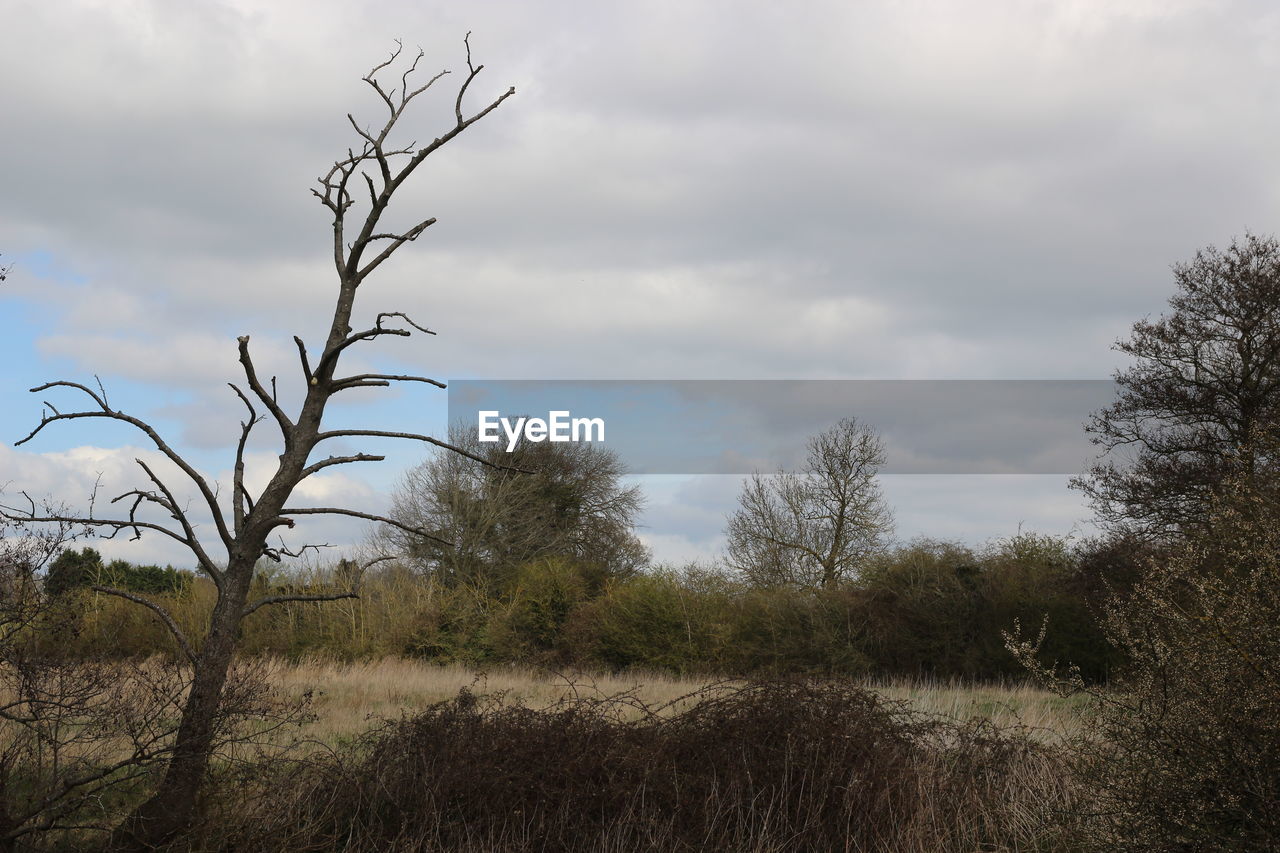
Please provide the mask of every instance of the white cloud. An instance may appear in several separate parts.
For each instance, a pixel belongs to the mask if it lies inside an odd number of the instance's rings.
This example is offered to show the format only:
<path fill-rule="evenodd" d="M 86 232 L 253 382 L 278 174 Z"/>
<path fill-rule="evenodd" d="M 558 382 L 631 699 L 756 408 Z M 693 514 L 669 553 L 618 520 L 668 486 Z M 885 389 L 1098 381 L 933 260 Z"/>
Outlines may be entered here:
<path fill-rule="evenodd" d="M 62 507 L 68 516 L 127 519 L 132 498 L 112 503 L 112 499 L 133 489 L 155 490 L 137 461 L 143 461 L 171 490 L 192 521 L 200 541 L 216 561 L 225 557 L 210 515 L 196 489 L 184 475 L 158 451 L 129 446 L 110 448 L 83 446 L 42 453 L 22 452 L 0 443 L 1 501 L 21 512 L 28 508 L 24 490 L 40 508 L 47 499 Z M 128 529 L 110 539 L 103 538 L 108 531 L 102 529 L 97 537 L 81 540 L 80 545 L 91 545 L 110 558 L 121 558 L 140 563 L 156 563 L 190 567 L 196 562 L 187 547 L 157 531 L 142 530 L 142 539 L 134 541 Z M 338 472 L 309 477 L 295 492 L 297 506 L 336 505 L 374 512 L 382 508 L 380 499 L 368 485 Z M 299 518 L 296 528 L 288 533 L 287 543 L 294 548 L 306 543 L 347 546 L 360 541 L 369 524 L 358 519 L 320 516 Z M 254 493 L 264 487 L 274 470 L 274 456 L 254 453 L 246 455 L 246 485 Z M 203 474 L 222 499 L 230 494 L 231 473 L 228 469 L 215 478 Z M 155 522 L 179 530 L 166 513 L 150 511 L 144 506 L 138 520 Z"/>

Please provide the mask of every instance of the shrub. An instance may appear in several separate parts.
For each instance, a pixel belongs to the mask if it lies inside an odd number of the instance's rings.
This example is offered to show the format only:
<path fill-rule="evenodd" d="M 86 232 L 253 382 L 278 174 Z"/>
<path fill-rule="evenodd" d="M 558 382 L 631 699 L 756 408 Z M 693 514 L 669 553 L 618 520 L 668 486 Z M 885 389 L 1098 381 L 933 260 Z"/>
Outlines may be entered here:
<path fill-rule="evenodd" d="M 1090 789 L 1088 832 L 1100 849 L 1146 851 L 1277 849 L 1280 841 L 1280 653 L 1280 500 L 1246 485 L 1229 492 L 1233 497 L 1216 505 L 1205 535 L 1195 537 L 1168 559 L 1148 561 L 1131 591 L 1111 597 L 1101 623 L 1107 638 L 1125 654 L 1125 661 L 1107 690 L 1090 690 L 1100 712 L 1094 738 L 1078 743 L 1081 767 Z M 1013 635 L 1009 644 L 1027 666 L 1066 691 L 1087 689 L 1076 670 L 1063 676 L 1038 661 L 1036 642 Z"/>
<path fill-rule="evenodd" d="M 164 568 L 154 565 L 136 565 L 123 560 L 114 560 L 105 565 L 98 551 L 88 547 L 80 550 L 66 549 L 49 565 L 45 575 L 44 588 L 48 594 L 56 596 L 97 584 L 105 585 L 143 593 L 181 593 L 190 585 L 195 577 L 192 573 L 174 569 L 171 565 Z"/>
<path fill-rule="evenodd" d="M 580 660 L 616 670 L 632 667 L 686 672 L 705 668 L 714 658 L 717 647 L 717 609 L 714 595 L 687 584 L 687 579 L 672 570 L 659 570 L 609 584 L 601 596 L 579 608 L 570 627 L 570 640 L 578 652 Z"/>
<path fill-rule="evenodd" d="M 566 656 L 564 629 L 574 609 L 587 598 L 589 581 L 578 564 L 563 558 L 549 558 L 522 565 L 515 573 L 505 605 L 498 609 L 489 626 L 489 638 L 497 655 L 504 659 L 553 661 Z"/>
<path fill-rule="evenodd" d="M 818 590 L 780 588 L 748 591 L 735 600 L 722 662 L 726 671 L 744 673 L 757 672 L 861 675 L 871 669 L 871 662 L 864 650 L 862 600 L 857 589 L 848 587 Z"/>
<path fill-rule="evenodd" d="M 1055 842 L 1050 813 L 1070 801 L 1053 750 L 1016 733 L 931 719 L 847 685 L 770 681 L 707 690 L 675 706 L 646 706 L 633 695 L 569 698 L 542 712 L 465 693 L 411 718 L 387 723 L 339 753 L 297 765 L 254 787 L 248 802 L 223 803 L 194 849 L 284 851 L 416 851 L 779 850 L 944 851 L 1049 849 Z"/>

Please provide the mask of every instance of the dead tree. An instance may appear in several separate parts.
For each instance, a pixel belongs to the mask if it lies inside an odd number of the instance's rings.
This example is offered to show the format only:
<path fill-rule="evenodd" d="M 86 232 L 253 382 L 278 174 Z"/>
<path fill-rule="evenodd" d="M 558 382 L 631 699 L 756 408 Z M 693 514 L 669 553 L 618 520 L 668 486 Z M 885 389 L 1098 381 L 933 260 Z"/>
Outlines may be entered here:
<path fill-rule="evenodd" d="M 0 852 L 79 848 L 112 828 L 102 804 L 125 797 L 155 774 L 171 756 L 184 698 L 190 685 L 189 669 L 174 661 L 82 660 L 65 652 L 64 641 L 78 631 L 82 611 L 66 596 L 49 594 L 44 583 L 51 560 L 69 542 L 74 526 L 68 523 L 27 526 L 0 519 Z M 262 665 L 239 665 L 229 680 L 212 726 L 214 748 L 256 746 L 304 718 L 303 703 L 278 699 L 269 688 Z"/>
<path fill-rule="evenodd" d="M 409 336 L 415 331 L 434 334 L 399 311 L 378 312 L 370 328 L 354 330 L 352 322 L 357 292 L 366 279 L 406 243 L 414 241 L 437 220 L 429 217 L 404 231 L 388 230 L 381 223 L 393 197 L 424 161 L 515 94 L 513 87 L 473 114 L 464 113 L 464 98 L 483 66 L 473 65 L 468 37 L 466 45 L 467 72 L 453 99 L 453 121 L 446 131 L 423 146 L 393 144 L 389 139 L 411 104 L 450 72 L 443 71 L 418 84 L 421 49 L 389 88 L 379 77 L 401 59 L 400 47 L 363 77 L 386 109 L 385 122 L 373 130 L 346 116 L 359 141 L 320 178 L 313 192 L 331 215 L 333 257 L 338 283 L 332 319 L 323 347 L 316 353 L 295 336 L 306 397 L 292 416 L 278 400 L 275 377 L 265 382 L 254 367 L 248 335 L 238 338 L 238 354 L 245 380 L 230 386 L 245 411 L 236 448 L 229 514 L 225 511 L 216 487 L 144 421 L 112 407 L 102 387 L 67 381 L 51 382 L 31 390 L 66 389 L 88 399 L 85 408 L 66 412 L 48 403 L 40 423 L 19 445 L 29 441 L 52 423 L 89 418 L 116 420 L 138 428 L 195 490 L 200 516 L 211 517 L 216 540 L 207 542 L 198 537 L 194 513 L 178 499 L 175 489 L 142 459 L 137 462 L 148 483 L 113 499 L 128 509 L 116 519 L 100 518 L 92 509 L 83 517 L 41 515 L 34 509 L 4 507 L 6 515 L 28 522 L 72 523 L 113 536 L 121 532 L 161 534 L 185 545 L 217 588 L 217 597 L 206 636 L 187 638 L 161 606 L 141 596 L 105 588 L 99 591 L 127 598 L 147 608 L 165 624 L 192 665 L 192 682 L 163 781 L 154 794 L 127 817 L 116 833 L 117 843 L 142 850 L 170 838 L 189 822 L 208 766 L 214 735 L 213 729 L 243 618 L 263 606 L 288 601 L 323 601 L 357 596 L 355 588 L 247 600 L 258 560 L 298 555 L 306 546 L 269 545 L 269 538 L 304 514 L 354 517 L 396 526 L 396 520 L 350 508 L 290 506 L 291 494 L 304 479 L 336 466 L 385 459 L 365 452 L 311 459 L 319 446 L 337 439 L 398 438 L 456 450 L 448 443 L 426 435 L 370 429 L 325 429 L 321 424 L 328 402 L 336 395 L 355 389 L 409 382 L 444 387 L 442 383 L 424 376 L 373 374 L 340 375 L 339 364 L 348 348 L 387 336 Z M 265 420 L 275 424 L 282 447 L 276 471 L 260 494 L 252 495 L 245 482 L 245 449 L 253 429 Z M 361 221 L 350 216 L 358 197 L 368 209 Z"/>

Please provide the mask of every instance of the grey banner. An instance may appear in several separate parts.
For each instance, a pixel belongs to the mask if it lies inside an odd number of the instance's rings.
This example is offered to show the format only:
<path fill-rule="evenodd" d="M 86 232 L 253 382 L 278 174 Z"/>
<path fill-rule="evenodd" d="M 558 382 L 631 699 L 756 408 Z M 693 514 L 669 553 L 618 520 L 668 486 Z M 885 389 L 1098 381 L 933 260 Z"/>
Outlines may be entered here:
<path fill-rule="evenodd" d="M 615 451 L 634 474 L 741 474 L 797 468 L 804 458 L 806 440 L 845 417 L 853 416 L 883 437 L 887 453 L 886 474 L 1077 474 L 1097 455 L 1082 427 L 1090 414 L 1114 401 L 1116 388 L 1112 380 L 456 380 L 448 384 L 449 423 L 479 431 L 484 411 L 488 432 L 505 449 L 513 432 L 520 440 L 572 438 L 576 419 L 578 437 Z M 545 430 L 530 426 L 521 416 L 545 421 Z M 603 440 L 599 440 L 596 418 L 603 423 Z"/>

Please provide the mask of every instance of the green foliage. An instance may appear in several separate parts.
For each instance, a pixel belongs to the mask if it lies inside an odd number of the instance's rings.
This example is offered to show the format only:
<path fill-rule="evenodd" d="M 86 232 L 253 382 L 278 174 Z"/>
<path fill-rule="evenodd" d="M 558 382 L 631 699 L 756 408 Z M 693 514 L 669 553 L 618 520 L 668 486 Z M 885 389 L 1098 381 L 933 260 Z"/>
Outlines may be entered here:
<path fill-rule="evenodd" d="M 1001 636 L 1016 621 L 1038 624 L 1047 617 L 1052 629 L 1046 636 L 1045 654 L 1077 661 L 1088 680 L 1101 680 L 1117 657 L 1094 620 L 1088 588 L 1079 570 L 1079 558 L 1064 539 L 1021 533 L 977 551 L 953 544 L 922 540 L 879 556 L 864 571 L 860 590 L 866 598 L 865 646 L 878 671 L 951 677 L 986 678 L 1021 675 L 1022 668 L 1005 649 Z"/>
<path fill-rule="evenodd" d="M 134 565 L 122 560 L 116 560 L 107 565 L 102 581 L 107 585 L 118 586 L 131 591 L 143 593 L 180 593 L 193 581 L 192 573 L 175 569 L 171 566 L 161 567 L 154 565 Z"/>
<path fill-rule="evenodd" d="M 866 618 L 865 599 L 854 586 L 833 589 L 801 590 L 790 588 L 750 589 L 734 599 L 730 617 L 729 632 L 723 657 L 730 670 L 735 672 L 814 673 L 859 675 L 870 671 L 874 664 L 866 652 L 861 630 Z"/>
<path fill-rule="evenodd" d="M 141 593 L 180 593 L 190 585 L 194 577 L 192 573 L 175 569 L 171 566 L 137 565 L 118 559 L 104 565 L 101 555 L 96 549 L 86 547 L 78 551 L 71 549 L 63 550 L 49 566 L 45 575 L 44 588 L 47 593 L 54 596 L 64 595 L 72 590 L 86 588 L 93 585 L 104 585 Z"/>
<path fill-rule="evenodd" d="M 705 568 L 657 568 L 627 577 L 608 578 L 597 565 L 560 557 L 531 560 L 509 569 L 505 590 L 443 581 L 396 563 L 383 564 L 363 578 L 360 599 L 275 605 L 258 610 L 242 625 L 243 648 L 248 654 L 353 659 L 397 654 L 473 665 L 506 662 L 619 670 L 629 668 L 728 674 L 803 672 L 814 674 L 1002 678 L 1022 673 L 1000 638 L 1016 622 L 1038 625 L 1048 615 L 1051 627 L 1042 650 L 1051 657 L 1078 662 L 1089 681 L 1103 678 L 1118 657 L 1094 621 L 1091 602 L 1110 577 L 1097 548 L 1073 549 L 1060 539 L 1022 535 L 978 549 L 921 540 L 877 555 L 854 580 L 827 588 L 753 588 L 737 573 Z M 98 578 L 145 593 L 168 609 L 185 629 L 197 635 L 207 626 L 213 597 L 210 583 L 166 570 L 96 562 L 92 551 L 64 553 L 61 579 L 82 564 L 92 566 L 93 580 L 71 584 L 74 595 L 62 594 L 81 611 L 79 636 L 71 645 L 92 657 L 177 653 L 165 629 L 150 613 L 130 603 L 85 589 Z M 260 569 L 251 597 L 349 587 L 350 581 L 335 567 L 288 571 Z"/>
<path fill-rule="evenodd" d="M 79 551 L 69 548 L 61 552 L 48 567 L 44 582 L 44 589 L 48 594 L 56 596 L 62 595 L 74 589 L 85 587 L 96 582 L 97 575 L 101 572 L 103 564 L 100 554 L 94 549 L 86 547 Z"/>
<path fill-rule="evenodd" d="M 586 659 L 613 669 L 633 667 L 681 672 L 706 667 L 714 658 L 716 629 L 714 620 L 719 602 L 705 591 L 689 587 L 676 572 L 659 570 L 611 584 L 600 597 L 583 607 L 573 626 L 575 643 Z"/>
<path fill-rule="evenodd" d="M 574 610 L 588 598 L 588 581 L 578 563 L 562 558 L 548 558 L 520 566 L 514 574 L 505 605 L 496 612 L 489 627 L 489 637 L 499 657 L 519 659 L 554 659 L 565 654 L 564 628 Z"/>

